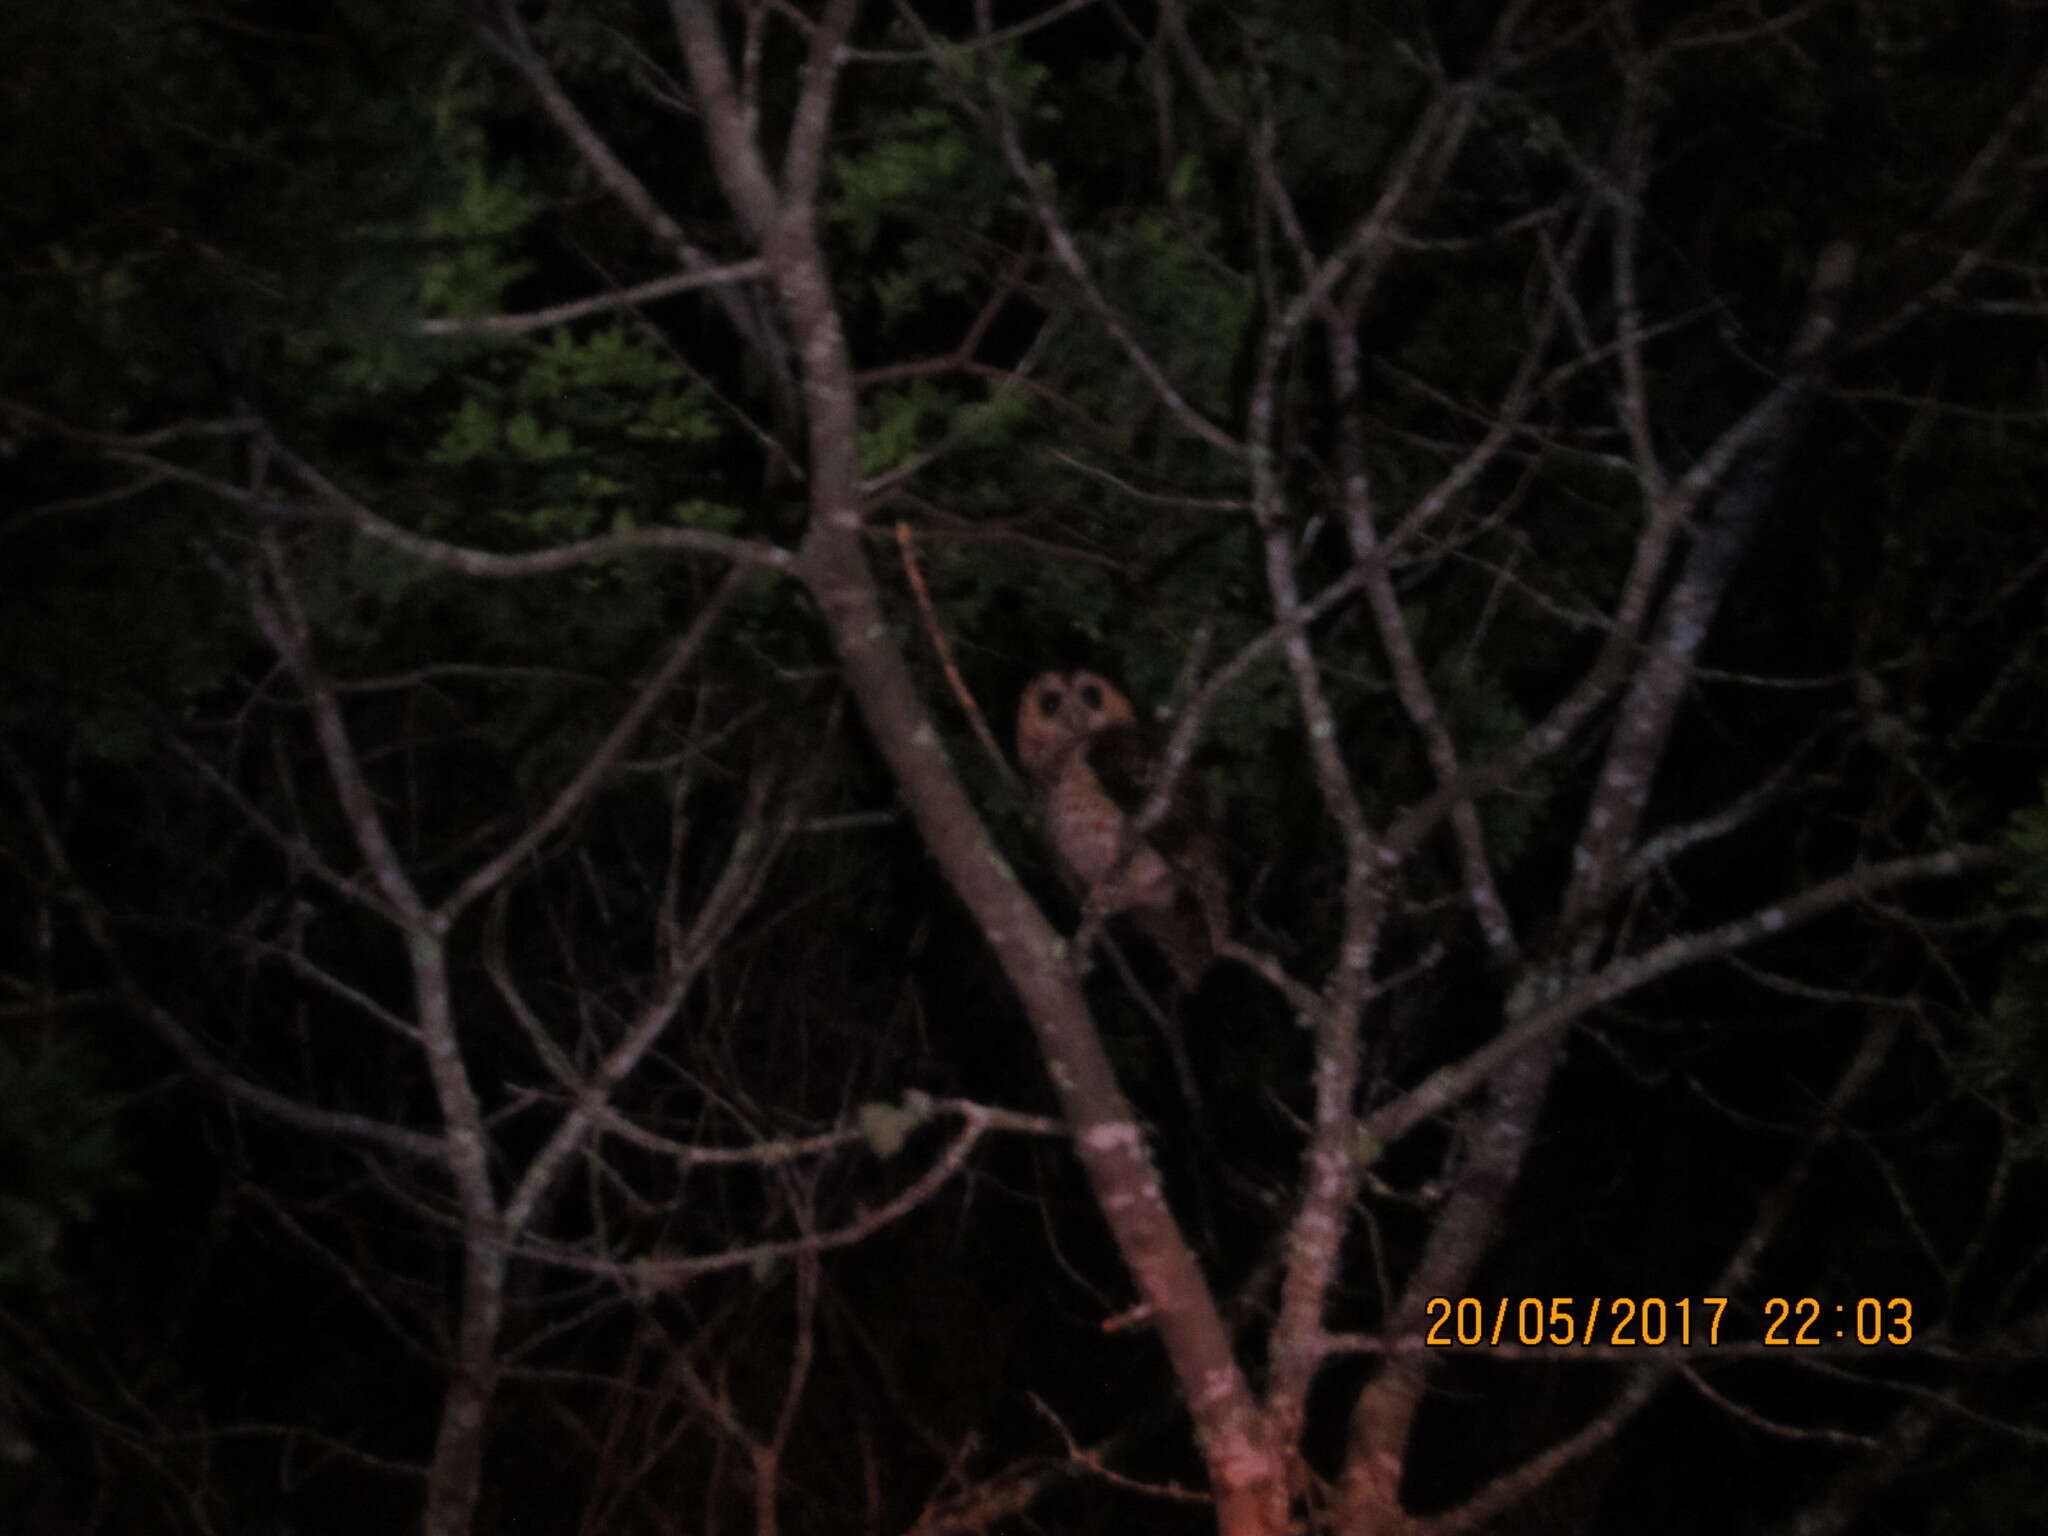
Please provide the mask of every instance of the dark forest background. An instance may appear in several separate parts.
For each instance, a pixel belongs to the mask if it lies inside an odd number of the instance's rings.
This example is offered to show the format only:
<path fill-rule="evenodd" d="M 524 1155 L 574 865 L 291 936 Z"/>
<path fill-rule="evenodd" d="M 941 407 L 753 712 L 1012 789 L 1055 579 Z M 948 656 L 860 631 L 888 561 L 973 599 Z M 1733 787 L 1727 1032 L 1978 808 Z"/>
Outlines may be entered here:
<path fill-rule="evenodd" d="M 2048 513 L 2048 15 L 2039 4 L 1840 0 L 1683 4 L 473 0 L 469 5 L 13 0 L 0 32 L 0 1528 L 10 1532 L 642 1532 L 2021 1533 L 2048 1512 Z M 1025 681 L 1077 665 L 1118 680 L 1155 730 L 1151 800 L 1208 803 L 1231 887 L 1229 950 L 1186 995 L 1144 937 L 1064 883 L 1008 751 Z"/>

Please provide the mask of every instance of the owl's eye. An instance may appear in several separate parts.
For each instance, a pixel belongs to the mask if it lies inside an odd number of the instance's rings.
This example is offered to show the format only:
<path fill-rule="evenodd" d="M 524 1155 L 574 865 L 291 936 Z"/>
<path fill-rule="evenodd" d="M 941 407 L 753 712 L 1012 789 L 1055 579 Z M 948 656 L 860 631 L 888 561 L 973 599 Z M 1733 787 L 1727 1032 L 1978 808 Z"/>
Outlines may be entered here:
<path fill-rule="evenodd" d="M 1055 689 L 1047 689 L 1039 695 L 1038 706 L 1043 717 L 1050 718 L 1058 714 L 1062 700 L 1061 692 Z"/>
<path fill-rule="evenodd" d="M 1103 702 L 1103 695 L 1101 689 L 1093 683 L 1082 684 L 1080 695 L 1085 706 L 1092 711 L 1101 709 Z"/>

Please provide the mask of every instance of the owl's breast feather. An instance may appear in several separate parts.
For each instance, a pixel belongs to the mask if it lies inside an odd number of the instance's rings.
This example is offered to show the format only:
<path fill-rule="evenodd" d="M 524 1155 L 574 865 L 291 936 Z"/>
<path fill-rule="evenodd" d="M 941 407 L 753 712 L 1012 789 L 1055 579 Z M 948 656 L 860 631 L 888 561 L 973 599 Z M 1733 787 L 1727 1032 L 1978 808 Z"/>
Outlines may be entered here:
<path fill-rule="evenodd" d="M 1054 781 L 1048 794 L 1045 813 L 1054 849 L 1080 884 L 1091 893 L 1110 871 L 1122 849 L 1128 817 L 1104 791 L 1084 762 L 1077 761 Z M 1139 908 L 1169 909 L 1174 904 L 1176 882 L 1171 867 L 1151 848 L 1141 844 L 1111 888 L 1096 898 L 1109 913 Z"/>

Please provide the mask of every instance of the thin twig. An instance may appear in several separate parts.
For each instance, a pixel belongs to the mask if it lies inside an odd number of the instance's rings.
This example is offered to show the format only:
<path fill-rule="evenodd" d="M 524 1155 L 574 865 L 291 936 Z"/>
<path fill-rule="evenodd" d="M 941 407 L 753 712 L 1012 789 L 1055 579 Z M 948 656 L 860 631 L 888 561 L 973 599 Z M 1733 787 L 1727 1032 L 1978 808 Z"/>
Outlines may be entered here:
<path fill-rule="evenodd" d="M 977 737 L 1006 786 L 1021 793 L 1021 786 L 996 740 L 977 701 L 967 686 L 956 664 L 914 552 L 912 530 L 907 522 L 899 520 L 896 525 L 896 536 L 905 573 L 924 621 L 926 632 L 953 692 Z"/>

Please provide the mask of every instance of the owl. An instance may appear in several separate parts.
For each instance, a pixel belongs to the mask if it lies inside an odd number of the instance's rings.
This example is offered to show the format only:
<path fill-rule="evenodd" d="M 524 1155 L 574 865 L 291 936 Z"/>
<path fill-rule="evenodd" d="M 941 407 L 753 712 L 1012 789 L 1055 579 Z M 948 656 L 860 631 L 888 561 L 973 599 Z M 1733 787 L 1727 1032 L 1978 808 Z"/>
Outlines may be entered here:
<path fill-rule="evenodd" d="M 1043 824 L 1059 861 L 1085 900 L 1092 898 L 1109 914 L 1126 914 L 1165 955 L 1181 991 L 1193 990 L 1226 938 L 1225 891 L 1218 851 L 1194 785 L 1184 776 L 1163 816 L 1113 875 L 1131 818 L 1138 814 L 1156 784 L 1157 746 L 1123 693 L 1099 674 L 1083 671 L 1043 673 L 1027 686 L 1019 703 L 1016 742 L 1019 764 L 1037 788 Z"/>

